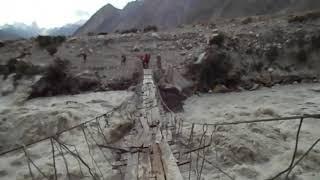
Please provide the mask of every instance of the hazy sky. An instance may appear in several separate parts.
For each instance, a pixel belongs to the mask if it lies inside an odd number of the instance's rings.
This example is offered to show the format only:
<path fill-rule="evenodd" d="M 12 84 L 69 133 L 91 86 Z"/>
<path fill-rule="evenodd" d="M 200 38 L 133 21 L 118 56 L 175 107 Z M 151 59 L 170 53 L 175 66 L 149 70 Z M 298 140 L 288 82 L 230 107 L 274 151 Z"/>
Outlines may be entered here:
<path fill-rule="evenodd" d="M 35 21 L 41 27 L 54 27 L 61 26 L 65 24 L 74 22 L 78 21 L 82 19 L 87 19 L 93 14 L 100 8 L 105 5 L 109 3 L 113 5 L 118 8 L 123 8 L 128 2 L 133 0 L 0 0 L 0 26 L 7 23 L 11 24 L 15 22 L 22 22 L 28 24 L 30 24 Z"/>

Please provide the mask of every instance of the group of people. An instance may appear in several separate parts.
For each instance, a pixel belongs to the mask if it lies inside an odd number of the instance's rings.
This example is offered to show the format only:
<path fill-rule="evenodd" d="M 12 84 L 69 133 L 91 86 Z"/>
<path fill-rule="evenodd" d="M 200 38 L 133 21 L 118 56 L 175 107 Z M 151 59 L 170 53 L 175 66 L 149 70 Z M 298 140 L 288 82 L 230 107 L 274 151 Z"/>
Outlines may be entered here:
<path fill-rule="evenodd" d="M 149 53 L 144 53 L 146 54 L 139 55 L 137 56 L 141 61 L 144 69 L 148 69 L 149 67 L 151 56 Z M 87 59 L 87 54 L 83 49 L 82 51 L 81 49 L 80 54 L 78 54 L 78 57 L 82 57 L 84 65 L 86 63 Z M 122 54 L 121 57 L 121 64 L 123 67 L 126 63 L 127 59 L 126 55 Z M 161 57 L 159 54 L 156 58 L 157 60 L 157 64 L 158 68 L 162 69 L 161 68 Z"/>
<path fill-rule="evenodd" d="M 149 68 L 150 58 L 151 60 L 151 55 L 148 53 L 143 54 L 145 55 L 139 55 L 138 57 L 141 61 L 144 69 L 148 69 Z M 121 65 L 125 65 L 126 63 L 127 59 L 125 55 L 121 55 Z M 157 66 L 159 66 L 160 65 L 161 67 L 161 57 L 159 54 L 157 57 Z"/>
<path fill-rule="evenodd" d="M 144 69 L 148 69 L 149 68 L 150 58 L 151 60 L 151 55 L 147 53 L 143 55 L 138 56 L 140 57 L 139 58 L 142 62 L 143 67 Z"/>

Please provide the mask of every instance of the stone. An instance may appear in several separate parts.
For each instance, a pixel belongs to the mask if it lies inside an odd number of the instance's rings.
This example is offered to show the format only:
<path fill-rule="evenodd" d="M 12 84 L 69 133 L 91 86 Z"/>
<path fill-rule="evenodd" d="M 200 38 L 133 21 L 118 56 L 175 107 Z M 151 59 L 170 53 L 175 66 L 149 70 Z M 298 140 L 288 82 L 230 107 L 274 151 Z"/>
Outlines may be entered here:
<path fill-rule="evenodd" d="M 248 24 L 252 22 L 254 20 L 250 17 L 248 17 L 244 19 L 240 22 L 243 24 Z"/>
<path fill-rule="evenodd" d="M 212 90 L 213 93 L 225 93 L 230 92 L 232 91 L 225 86 L 226 85 L 219 84 L 215 86 Z"/>
<path fill-rule="evenodd" d="M 157 39 L 161 39 L 160 35 L 157 33 L 153 32 L 152 34 L 151 32 L 151 36 Z"/>
<path fill-rule="evenodd" d="M 134 46 L 132 50 L 135 52 L 139 52 L 140 50 L 140 49 L 137 45 L 135 46 Z"/>
<path fill-rule="evenodd" d="M 274 71 L 274 69 L 270 67 L 269 69 L 268 67 L 268 72 L 270 72 L 270 73 Z"/>
<path fill-rule="evenodd" d="M 205 51 L 204 53 L 201 53 L 197 59 L 198 60 L 194 63 L 197 64 L 202 64 L 203 63 L 205 58 L 206 58 L 207 55 Z"/>
<path fill-rule="evenodd" d="M 186 54 L 186 52 L 180 52 L 181 57 L 182 56 L 185 56 Z"/>
<path fill-rule="evenodd" d="M 213 28 L 212 33 L 216 33 L 215 34 L 219 32 L 219 30 L 218 29 L 214 29 Z"/>
<path fill-rule="evenodd" d="M 223 43 L 225 38 L 223 34 L 219 33 L 215 33 L 209 37 L 208 41 L 208 45 L 216 45 L 221 46 Z"/>
<path fill-rule="evenodd" d="M 188 44 L 185 48 L 188 50 L 190 50 L 194 47 L 193 46 L 192 44 Z"/>
<path fill-rule="evenodd" d="M 260 88 L 260 85 L 255 83 L 249 90 L 252 91 L 256 90 Z"/>

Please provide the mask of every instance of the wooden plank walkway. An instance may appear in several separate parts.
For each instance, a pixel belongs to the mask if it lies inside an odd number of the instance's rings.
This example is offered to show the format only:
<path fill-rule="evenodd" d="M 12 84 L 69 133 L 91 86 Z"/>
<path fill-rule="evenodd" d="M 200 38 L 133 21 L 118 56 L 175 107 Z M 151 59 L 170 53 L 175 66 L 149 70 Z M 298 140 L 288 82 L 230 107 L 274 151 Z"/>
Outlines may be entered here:
<path fill-rule="evenodd" d="M 157 99 L 157 89 L 153 80 L 153 71 L 150 69 L 144 69 L 144 76 L 142 88 L 142 109 L 139 111 L 142 115 L 140 119 L 141 129 L 138 129 L 139 135 L 133 140 L 136 147 L 141 147 L 138 151 L 132 152 L 128 155 L 128 159 L 125 177 L 125 180 L 183 180 L 176 160 L 171 151 L 168 141 L 171 141 L 172 135 L 171 131 L 167 129 L 162 131 L 161 129 L 163 121 L 160 115 L 159 103 Z"/>

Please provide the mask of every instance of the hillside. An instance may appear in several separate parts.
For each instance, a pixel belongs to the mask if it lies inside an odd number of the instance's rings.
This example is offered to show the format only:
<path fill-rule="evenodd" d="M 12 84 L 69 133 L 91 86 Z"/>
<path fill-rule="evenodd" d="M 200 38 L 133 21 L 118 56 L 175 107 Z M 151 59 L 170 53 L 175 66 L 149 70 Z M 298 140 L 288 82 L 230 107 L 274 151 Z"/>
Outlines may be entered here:
<path fill-rule="evenodd" d="M 0 30 L 0 40 L 6 40 L 17 39 L 21 38 L 19 35 L 13 32 L 2 30 Z"/>
<path fill-rule="evenodd" d="M 86 33 L 93 32 L 97 33 L 102 32 L 111 32 L 117 30 L 121 30 L 133 28 L 140 28 L 149 25 L 156 25 L 161 28 L 171 28 L 179 25 L 211 20 L 220 17 L 226 17 L 231 18 L 235 17 L 259 15 L 291 13 L 290 12 L 316 9 L 320 8 L 320 1 L 316 0 L 284 0 L 280 1 L 276 0 L 177 0 L 173 1 L 167 0 L 146 0 L 144 1 L 137 1 L 131 2 L 122 10 L 117 9 L 109 4 L 100 9 L 99 11 L 90 18 L 86 24 L 76 31 L 75 35 L 88 34 Z"/>

